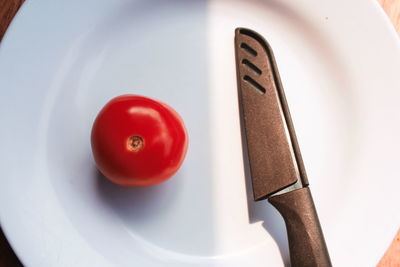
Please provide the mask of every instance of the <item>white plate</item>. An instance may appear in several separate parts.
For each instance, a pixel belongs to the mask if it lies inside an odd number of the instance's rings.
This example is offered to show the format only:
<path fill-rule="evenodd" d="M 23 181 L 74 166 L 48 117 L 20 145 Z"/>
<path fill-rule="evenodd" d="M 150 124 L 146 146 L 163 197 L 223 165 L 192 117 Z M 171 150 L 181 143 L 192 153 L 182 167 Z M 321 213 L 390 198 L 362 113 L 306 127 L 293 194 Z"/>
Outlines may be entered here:
<path fill-rule="evenodd" d="M 289 260 L 283 221 L 267 202 L 253 203 L 244 181 L 237 103 L 233 39 L 234 29 L 239 26 L 249 27 L 263 34 L 274 50 L 293 117 L 315 200 L 334 266 L 373 266 L 380 259 L 400 224 L 399 164 L 397 155 L 400 150 L 399 99 L 400 44 L 394 31 L 375 0 L 346 0 L 313 1 L 309 0 L 195 1 L 128 0 L 48 1 L 26 1 L 9 29 L 0 48 L 1 129 L 0 138 L 0 165 L 1 171 L 0 202 L 1 225 L 20 259 L 28 266 L 280 266 Z M 184 117 L 190 136 L 190 146 L 184 166 L 172 180 L 155 187 L 132 189 L 114 186 L 100 177 L 94 167 L 89 144 L 90 129 L 97 112 L 111 97 L 126 93 L 142 94 L 162 100 L 174 107 Z"/>

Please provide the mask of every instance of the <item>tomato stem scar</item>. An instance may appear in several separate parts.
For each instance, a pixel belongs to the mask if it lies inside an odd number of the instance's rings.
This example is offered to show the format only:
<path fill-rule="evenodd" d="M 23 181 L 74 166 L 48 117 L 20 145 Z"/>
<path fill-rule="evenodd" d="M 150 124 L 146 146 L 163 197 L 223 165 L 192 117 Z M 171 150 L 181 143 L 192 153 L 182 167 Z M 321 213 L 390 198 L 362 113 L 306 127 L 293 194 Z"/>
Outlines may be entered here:
<path fill-rule="evenodd" d="M 127 147 L 130 151 L 135 152 L 137 152 L 141 150 L 144 146 L 144 141 L 142 137 L 138 136 L 131 136 L 130 138 L 129 136 L 127 143 Z"/>

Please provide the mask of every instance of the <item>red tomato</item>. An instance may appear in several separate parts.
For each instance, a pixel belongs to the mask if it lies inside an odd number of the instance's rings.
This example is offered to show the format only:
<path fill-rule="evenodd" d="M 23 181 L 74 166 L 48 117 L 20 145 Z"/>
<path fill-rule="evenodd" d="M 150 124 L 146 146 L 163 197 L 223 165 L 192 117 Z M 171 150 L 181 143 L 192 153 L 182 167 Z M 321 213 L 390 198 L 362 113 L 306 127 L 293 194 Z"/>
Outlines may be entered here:
<path fill-rule="evenodd" d="M 108 179 L 117 184 L 125 186 L 146 186 L 160 183 L 171 177 L 180 167 L 184 159 L 187 150 L 188 138 L 185 127 L 181 118 L 172 108 L 163 103 L 146 97 L 135 95 L 123 95 L 113 99 L 105 105 L 98 115 L 93 126 L 91 136 L 91 142 L 93 155 L 98 168 Z"/>

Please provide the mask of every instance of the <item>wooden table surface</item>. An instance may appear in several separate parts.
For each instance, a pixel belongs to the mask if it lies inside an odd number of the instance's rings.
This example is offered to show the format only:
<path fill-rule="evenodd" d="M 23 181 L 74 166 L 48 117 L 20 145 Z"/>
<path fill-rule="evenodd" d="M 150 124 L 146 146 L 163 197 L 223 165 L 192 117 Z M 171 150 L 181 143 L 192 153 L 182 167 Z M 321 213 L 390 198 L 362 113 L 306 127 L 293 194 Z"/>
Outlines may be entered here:
<path fill-rule="evenodd" d="M 25 0 L 0 0 L 0 41 L 10 22 L 19 8 Z M 379 267 L 400 267 L 400 228 L 390 245 L 388 243 L 388 249 L 382 259 L 377 265 Z M 18 259 L 10 247 L 3 233 L 0 228 L 0 267 L 13 267 L 22 266 Z M 400 0 L 378 0 L 394 25 L 398 33 L 400 34 Z"/>

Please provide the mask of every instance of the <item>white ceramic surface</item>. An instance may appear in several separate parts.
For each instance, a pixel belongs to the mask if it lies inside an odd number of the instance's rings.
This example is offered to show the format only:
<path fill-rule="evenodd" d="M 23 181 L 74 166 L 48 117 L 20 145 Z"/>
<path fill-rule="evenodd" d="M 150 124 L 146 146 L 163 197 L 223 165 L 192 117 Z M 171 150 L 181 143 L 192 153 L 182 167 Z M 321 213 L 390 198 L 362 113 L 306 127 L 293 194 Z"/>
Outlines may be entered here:
<path fill-rule="evenodd" d="M 253 203 L 248 183 L 244 178 L 239 127 L 233 40 L 234 29 L 240 26 L 249 27 L 261 33 L 270 43 L 275 53 L 311 184 L 312 190 L 334 266 L 373 266 L 383 254 L 400 224 L 399 202 L 400 104 L 400 41 L 375 0 L 332 0 L 326 1 L 304 0 L 253 0 L 249 1 L 199 0 L 123 0 L 52 1 L 37 0 L 26 2 L 12 23 L 0 47 L 0 212 L 1 226 L 21 260 L 28 266 L 282 266 L 289 261 L 284 222 L 267 202 Z M 162 100 L 174 107 L 186 122 L 190 137 L 190 146 L 184 166 L 173 179 L 155 187 L 131 189 L 112 185 L 99 175 L 94 166 L 89 143 L 91 125 L 98 111 L 111 97 L 126 93 L 142 94 Z"/>

